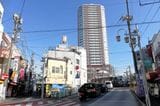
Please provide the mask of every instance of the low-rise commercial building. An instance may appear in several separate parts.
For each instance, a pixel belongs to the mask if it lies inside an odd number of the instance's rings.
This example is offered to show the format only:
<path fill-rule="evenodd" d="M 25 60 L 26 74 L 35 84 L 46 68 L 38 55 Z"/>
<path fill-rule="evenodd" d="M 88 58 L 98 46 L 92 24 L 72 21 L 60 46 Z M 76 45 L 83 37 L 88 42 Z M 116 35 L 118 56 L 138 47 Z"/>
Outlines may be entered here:
<path fill-rule="evenodd" d="M 67 42 L 62 41 L 62 43 L 58 45 L 55 49 L 51 50 L 48 51 L 45 55 L 46 62 L 45 63 L 45 73 L 44 71 L 45 77 L 45 82 L 47 86 L 46 90 L 47 89 L 49 91 L 48 89 L 52 87 L 52 85 L 57 84 L 59 84 L 69 86 L 72 88 L 73 88 L 73 92 L 76 92 L 81 85 L 87 82 L 87 72 L 86 55 L 86 51 L 85 49 L 81 47 L 77 47 L 73 46 L 69 47 L 66 43 Z M 63 38 L 64 40 L 64 37 Z"/>

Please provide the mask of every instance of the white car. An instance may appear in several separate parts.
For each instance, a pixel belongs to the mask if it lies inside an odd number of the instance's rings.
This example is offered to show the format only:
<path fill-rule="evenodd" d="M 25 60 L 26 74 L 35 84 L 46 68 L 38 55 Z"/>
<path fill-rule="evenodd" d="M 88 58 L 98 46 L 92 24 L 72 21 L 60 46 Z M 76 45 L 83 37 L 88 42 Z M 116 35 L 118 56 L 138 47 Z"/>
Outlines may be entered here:
<path fill-rule="evenodd" d="M 110 89 L 114 88 L 113 87 L 112 81 L 106 81 L 105 83 L 108 88 Z"/>

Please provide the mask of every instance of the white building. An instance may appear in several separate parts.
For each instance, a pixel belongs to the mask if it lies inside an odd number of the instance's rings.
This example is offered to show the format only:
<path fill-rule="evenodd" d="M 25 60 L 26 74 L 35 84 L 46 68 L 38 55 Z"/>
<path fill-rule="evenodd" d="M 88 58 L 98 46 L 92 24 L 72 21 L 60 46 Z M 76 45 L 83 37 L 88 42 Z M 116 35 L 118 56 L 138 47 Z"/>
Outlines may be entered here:
<path fill-rule="evenodd" d="M 108 70 L 104 68 L 107 66 L 105 65 L 109 64 L 108 46 L 108 43 L 106 29 L 105 12 L 105 10 L 104 6 L 97 4 L 83 4 L 85 5 L 80 6 L 78 10 L 78 46 L 84 47 L 86 49 L 87 55 L 87 67 L 90 74 L 94 74 L 97 70 Z"/>
<path fill-rule="evenodd" d="M 2 23 L 2 21 L 4 9 L 1 3 L 0 4 L 0 43 L 1 45 L 3 32 L 4 29 Z M 5 99 L 5 87 L 3 87 L 4 85 L 4 83 L 1 83 L 1 79 L 2 71 L 0 68 L 0 100 L 3 99 Z M 0 67 L 1 67 L 1 66 L 0 65 Z"/>
<path fill-rule="evenodd" d="M 57 46 L 55 50 L 49 50 L 46 55 L 47 58 L 51 58 L 55 61 L 57 58 L 59 62 L 60 61 L 62 62 L 60 63 L 63 67 L 63 60 L 68 59 L 69 61 L 68 66 L 67 64 L 68 68 L 67 70 L 69 70 L 67 75 L 71 75 L 70 74 L 73 76 L 69 76 L 67 77 L 68 81 L 67 81 L 70 86 L 70 82 L 72 83 L 72 87 L 77 88 L 78 88 L 83 84 L 87 82 L 87 72 L 86 55 L 86 50 L 84 48 L 80 47 L 68 47 L 68 45 L 67 45 L 65 40 L 63 40 L 62 43 Z M 66 39 L 66 37 L 63 37 L 63 39 Z M 60 82 L 63 83 L 63 82 L 64 81 Z"/>

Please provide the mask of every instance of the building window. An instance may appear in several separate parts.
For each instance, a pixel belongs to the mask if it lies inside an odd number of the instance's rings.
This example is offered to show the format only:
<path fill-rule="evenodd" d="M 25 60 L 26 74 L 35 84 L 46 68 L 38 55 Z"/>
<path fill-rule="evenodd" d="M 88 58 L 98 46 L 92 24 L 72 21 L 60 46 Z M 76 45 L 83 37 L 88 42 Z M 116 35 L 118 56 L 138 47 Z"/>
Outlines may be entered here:
<path fill-rule="evenodd" d="M 55 73 L 55 67 L 53 65 L 52 69 L 52 73 Z"/>
<path fill-rule="evenodd" d="M 63 75 L 63 66 L 61 64 L 60 69 L 60 70 Z"/>
<path fill-rule="evenodd" d="M 56 73 L 59 73 L 60 72 L 60 68 L 58 67 L 56 67 Z"/>
<path fill-rule="evenodd" d="M 78 58 L 77 60 L 76 58 L 76 64 L 79 64 L 80 63 Z"/>
<path fill-rule="evenodd" d="M 71 76 L 72 75 L 72 71 L 70 71 Z"/>

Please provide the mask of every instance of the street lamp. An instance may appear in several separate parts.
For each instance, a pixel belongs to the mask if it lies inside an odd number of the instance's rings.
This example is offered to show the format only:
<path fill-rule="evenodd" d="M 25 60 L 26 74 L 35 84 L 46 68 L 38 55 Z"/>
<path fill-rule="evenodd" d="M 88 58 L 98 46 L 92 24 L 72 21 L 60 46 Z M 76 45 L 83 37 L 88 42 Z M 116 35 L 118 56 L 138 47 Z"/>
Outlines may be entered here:
<path fill-rule="evenodd" d="M 125 31 L 124 35 L 127 35 L 124 37 L 125 43 L 128 43 L 129 41 L 129 37 L 126 30 L 124 29 L 119 29 L 117 32 L 116 38 L 117 42 L 120 42 L 121 41 L 121 37 L 119 33 L 121 32 L 119 31 Z"/>

